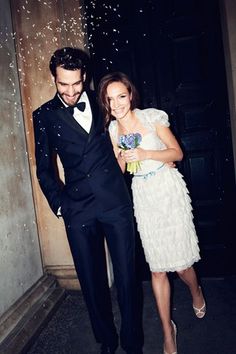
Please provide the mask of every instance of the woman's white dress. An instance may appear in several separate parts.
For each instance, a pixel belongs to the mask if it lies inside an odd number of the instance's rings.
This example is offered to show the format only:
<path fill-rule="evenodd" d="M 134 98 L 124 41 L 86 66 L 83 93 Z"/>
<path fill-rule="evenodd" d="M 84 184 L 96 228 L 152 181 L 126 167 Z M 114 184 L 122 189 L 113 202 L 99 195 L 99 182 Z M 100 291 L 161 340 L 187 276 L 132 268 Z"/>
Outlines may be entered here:
<path fill-rule="evenodd" d="M 133 196 L 134 212 L 146 259 L 152 272 L 173 271 L 179 271 L 187 268 L 200 259 L 198 241 L 193 221 L 191 202 L 186 185 L 180 172 L 175 168 L 171 168 L 167 165 L 159 161 L 149 159 L 141 162 L 141 169 L 136 173 L 132 179 L 132 190 Z M 135 113 L 138 118 L 146 129 L 147 133 L 143 136 L 139 146 L 144 149 L 149 150 L 162 150 L 167 148 L 157 135 L 156 130 L 156 125 L 159 124 L 169 127 L 168 115 L 163 111 L 151 108 L 142 110 L 136 109 Z M 112 121 L 109 127 L 109 130 L 113 140 L 118 142 L 118 130 L 116 121 Z"/>

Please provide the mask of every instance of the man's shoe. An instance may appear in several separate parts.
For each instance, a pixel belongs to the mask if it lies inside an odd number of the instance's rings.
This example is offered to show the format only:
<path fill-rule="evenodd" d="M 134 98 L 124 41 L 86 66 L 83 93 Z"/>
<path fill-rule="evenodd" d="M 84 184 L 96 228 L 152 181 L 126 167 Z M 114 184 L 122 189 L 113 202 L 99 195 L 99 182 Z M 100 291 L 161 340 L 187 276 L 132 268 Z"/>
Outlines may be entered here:
<path fill-rule="evenodd" d="M 106 345 L 102 344 L 101 346 L 101 350 L 100 354 L 115 354 L 116 349 L 114 349 Z"/>

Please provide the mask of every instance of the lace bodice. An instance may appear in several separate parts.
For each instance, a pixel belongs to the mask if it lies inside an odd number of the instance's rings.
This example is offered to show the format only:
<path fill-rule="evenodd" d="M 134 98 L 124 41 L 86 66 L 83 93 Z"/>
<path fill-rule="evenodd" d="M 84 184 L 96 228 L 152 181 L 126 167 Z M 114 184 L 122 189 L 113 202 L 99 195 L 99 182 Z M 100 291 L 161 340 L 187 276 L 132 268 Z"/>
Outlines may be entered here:
<path fill-rule="evenodd" d="M 142 140 L 140 144 L 140 148 L 147 150 L 162 150 L 166 148 L 165 144 L 160 139 L 156 132 L 156 125 L 159 124 L 164 126 L 169 127 L 168 115 L 163 111 L 152 108 L 142 110 L 138 109 L 135 109 L 135 113 L 141 123 L 145 128 L 147 132 L 142 136 Z M 152 160 L 148 159 L 148 160 L 141 161 L 141 170 L 138 171 L 137 174 L 146 174 L 152 171 L 158 170 L 157 169 L 164 164 L 160 161 Z M 113 141 L 118 142 L 118 128 L 117 121 L 112 121 L 109 127 L 109 131 L 112 137 Z"/>

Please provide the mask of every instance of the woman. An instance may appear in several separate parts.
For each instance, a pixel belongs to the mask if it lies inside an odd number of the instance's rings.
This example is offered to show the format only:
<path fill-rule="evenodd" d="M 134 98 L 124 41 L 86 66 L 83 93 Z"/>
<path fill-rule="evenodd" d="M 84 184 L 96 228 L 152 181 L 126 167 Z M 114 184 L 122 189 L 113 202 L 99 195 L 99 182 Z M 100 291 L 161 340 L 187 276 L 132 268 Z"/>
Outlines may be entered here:
<path fill-rule="evenodd" d="M 170 287 L 167 272 L 176 271 L 180 277 L 188 286 L 192 296 L 192 302 L 195 315 L 199 318 L 205 317 L 206 309 L 206 304 L 192 264 L 200 259 L 198 241 L 193 223 L 191 203 L 185 183 L 177 169 L 170 167 L 169 163 L 173 161 L 180 161 L 183 157 L 182 151 L 174 136 L 169 128 L 168 116 L 165 112 L 152 108 L 141 110 L 137 109 L 137 94 L 136 89 L 125 74 L 119 72 L 109 74 L 102 78 L 99 87 L 99 101 L 105 116 L 105 121 L 108 126 L 117 159 L 123 172 L 128 164 L 129 171 L 133 172 L 132 185 L 134 211 L 146 259 L 149 264 L 152 275 L 152 286 L 162 324 L 164 337 L 164 354 L 177 354 L 176 335 L 176 327 L 170 316 Z M 136 134 L 137 138 L 132 149 L 126 149 L 124 141 Z"/>

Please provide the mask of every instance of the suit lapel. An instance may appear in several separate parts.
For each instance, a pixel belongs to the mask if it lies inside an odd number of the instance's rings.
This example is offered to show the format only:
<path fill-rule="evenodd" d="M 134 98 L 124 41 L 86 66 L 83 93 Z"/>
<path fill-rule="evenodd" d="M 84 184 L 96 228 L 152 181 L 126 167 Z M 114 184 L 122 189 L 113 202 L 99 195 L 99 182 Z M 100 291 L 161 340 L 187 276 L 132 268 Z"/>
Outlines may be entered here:
<path fill-rule="evenodd" d="M 56 94 L 56 95 L 53 100 L 53 105 L 55 109 L 55 112 L 61 120 L 62 120 L 67 124 L 73 129 L 77 131 L 85 136 L 88 136 L 88 134 L 82 127 L 75 119 L 72 115 L 67 109 Z"/>
<path fill-rule="evenodd" d="M 82 127 L 75 119 L 70 112 L 66 110 L 66 108 L 62 109 L 57 110 L 57 113 L 60 118 L 61 119 L 66 123 L 73 129 L 86 136 L 88 136 L 88 134 Z"/>
<path fill-rule="evenodd" d="M 103 126 L 102 119 L 101 115 L 100 115 L 98 106 L 94 92 L 90 91 L 86 91 L 90 104 L 92 115 L 92 121 L 91 128 L 89 134 L 87 133 L 66 108 L 62 102 L 59 98 L 57 94 L 55 96 L 53 100 L 52 101 L 52 108 L 61 120 L 62 120 L 72 128 L 81 134 L 88 137 L 88 141 L 90 141 L 95 132 L 99 130 Z"/>

